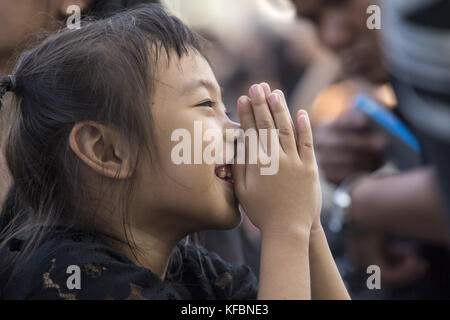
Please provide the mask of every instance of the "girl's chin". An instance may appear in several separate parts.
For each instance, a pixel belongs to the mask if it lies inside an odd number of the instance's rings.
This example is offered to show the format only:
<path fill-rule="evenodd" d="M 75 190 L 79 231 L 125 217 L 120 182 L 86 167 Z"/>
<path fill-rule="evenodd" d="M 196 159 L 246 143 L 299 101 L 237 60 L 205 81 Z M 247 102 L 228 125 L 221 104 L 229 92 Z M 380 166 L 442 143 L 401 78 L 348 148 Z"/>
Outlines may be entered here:
<path fill-rule="evenodd" d="M 220 226 L 216 227 L 225 230 L 233 229 L 237 227 L 241 224 L 242 220 L 242 216 L 239 210 L 237 204 L 234 208 L 230 208 L 230 212 L 228 212 L 224 215 L 224 219 L 220 222 Z"/>

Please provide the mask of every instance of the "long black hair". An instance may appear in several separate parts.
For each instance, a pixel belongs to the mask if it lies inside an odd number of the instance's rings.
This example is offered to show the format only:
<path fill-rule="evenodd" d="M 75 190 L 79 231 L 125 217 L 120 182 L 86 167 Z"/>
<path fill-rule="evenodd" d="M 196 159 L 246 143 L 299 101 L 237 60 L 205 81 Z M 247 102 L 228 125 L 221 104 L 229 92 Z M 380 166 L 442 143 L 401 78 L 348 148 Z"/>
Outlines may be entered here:
<path fill-rule="evenodd" d="M 0 231 L 0 252 L 8 247 L 14 239 L 26 239 L 26 246 L 16 255 L 11 255 L 0 261 L 0 273 L 10 270 L 23 258 L 29 256 L 45 236 L 61 226 L 90 229 L 81 216 L 94 216 L 96 209 L 95 199 L 87 192 L 79 173 L 80 160 L 69 147 L 68 138 L 72 128 L 78 122 L 91 120 L 119 129 L 122 144 L 133 150 L 136 155 L 132 162 L 136 166 L 143 152 L 154 152 L 151 139 L 152 125 L 150 103 L 155 80 L 155 71 L 159 55 L 163 52 L 169 56 L 175 54 L 180 58 L 191 50 L 202 53 L 204 42 L 202 38 L 190 30 L 177 18 L 168 15 L 156 5 L 144 5 L 131 10 L 119 13 L 109 18 L 87 23 L 79 30 L 64 29 L 49 37 L 35 48 L 24 53 L 19 60 L 13 76 L 0 75 L 0 94 L 13 90 L 13 102 L 10 110 L 13 116 L 6 147 L 7 164 L 13 178 L 14 186 L 9 193 L 1 215 L 2 225 Z M 132 177 L 126 180 L 120 201 L 124 230 L 126 235 L 128 204 L 134 181 Z M 126 242 L 132 247 L 127 237 Z"/>

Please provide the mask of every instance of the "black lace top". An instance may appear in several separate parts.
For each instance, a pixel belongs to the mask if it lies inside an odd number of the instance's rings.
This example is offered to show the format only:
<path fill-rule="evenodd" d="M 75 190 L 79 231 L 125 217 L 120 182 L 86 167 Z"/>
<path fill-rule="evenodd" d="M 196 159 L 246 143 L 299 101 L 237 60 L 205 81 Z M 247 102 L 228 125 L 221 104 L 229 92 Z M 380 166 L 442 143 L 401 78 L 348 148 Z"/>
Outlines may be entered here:
<path fill-rule="evenodd" d="M 86 299 L 239 299 L 256 299 L 257 289 L 257 280 L 247 265 L 233 265 L 226 262 L 217 255 L 195 245 L 187 244 L 183 241 L 178 244 L 182 259 L 181 265 L 170 267 L 164 282 L 150 270 L 136 265 L 123 254 L 114 249 L 98 238 L 89 234 L 80 232 L 67 232 L 63 234 L 55 234 L 42 243 L 34 254 L 25 264 L 18 267 L 6 277 L 2 276 L 0 293 L 3 299 L 63 299 L 67 300 Z M 15 241 L 0 255 L 0 259 L 6 254 L 15 254 L 21 247 L 20 241 Z M 74 276 L 78 273 L 80 289 L 74 288 Z M 173 272 L 176 267 L 179 272 Z"/>

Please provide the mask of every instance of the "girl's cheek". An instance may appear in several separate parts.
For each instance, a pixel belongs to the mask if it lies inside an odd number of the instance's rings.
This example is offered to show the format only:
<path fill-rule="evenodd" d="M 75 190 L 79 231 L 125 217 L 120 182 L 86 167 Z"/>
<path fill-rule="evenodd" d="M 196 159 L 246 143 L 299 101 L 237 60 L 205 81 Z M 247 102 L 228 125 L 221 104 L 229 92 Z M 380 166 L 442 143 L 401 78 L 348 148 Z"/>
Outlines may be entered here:
<path fill-rule="evenodd" d="M 178 181 L 184 184 L 191 184 L 196 181 L 198 183 L 210 181 L 214 174 L 215 163 L 207 164 L 204 158 L 204 152 L 212 143 L 216 149 L 216 144 L 211 141 L 204 141 L 205 134 L 208 130 L 212 130 L 223 139 L 224 129 L 223 123 L 216 117 L 206 117 L 210 113 L 214 114 L 214 110 L 206 108 L 203 110 L 192 110 L 196 113 L 179 113 L 173 116 L 172 121 L 166 121 L 168 114 L 161 117 L 154 115 L 155 123 L 155 128 L 159 128 L 156 136 L 158 148 L 159 157 L 162 161 L 161 165 L 167 173 Z M 175 151 L 181 148 L 191 154 L 189 163 L 180 163 L 180 153 Z M 194 164 L 195 156 L 197 152 L 197 159 L 200 154 L 200 164 Z M 223 141 L 218 147 L 224 148 Z M 177 131 L 184 133 L 176 135 Z M 178 159 L 173 159 L 174 155 Z"/>
<path fill-rule="evenodd" d="M 184 186 L 190 189 L 193 193 L 204 192 L 209 189 L 214 177 L 214 168 L 209 165 L 204 164 L 198 165 L 191 165 L 188 164 L 176 166 L 176 170 L 172 171 L 173 176 L 172 178 L 175 183 L 179 183 Z"/>

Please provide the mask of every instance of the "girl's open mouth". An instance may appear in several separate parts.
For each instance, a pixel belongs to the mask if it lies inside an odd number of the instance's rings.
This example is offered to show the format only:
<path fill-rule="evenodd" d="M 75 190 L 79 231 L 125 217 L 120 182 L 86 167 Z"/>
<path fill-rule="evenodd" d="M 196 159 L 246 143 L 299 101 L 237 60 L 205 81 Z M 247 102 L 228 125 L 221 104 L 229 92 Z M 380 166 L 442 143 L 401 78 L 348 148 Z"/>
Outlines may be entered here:
<path fill-rule="evenodd" d="M 216 167 L 215 169 L 215 173 L 217 177 L 223 180 L 232 184 L 234 183 L 234 181 L 232 177 L 232 174 L 231 165 L 227 164 L 229 165 L 221 165 Z"/>

